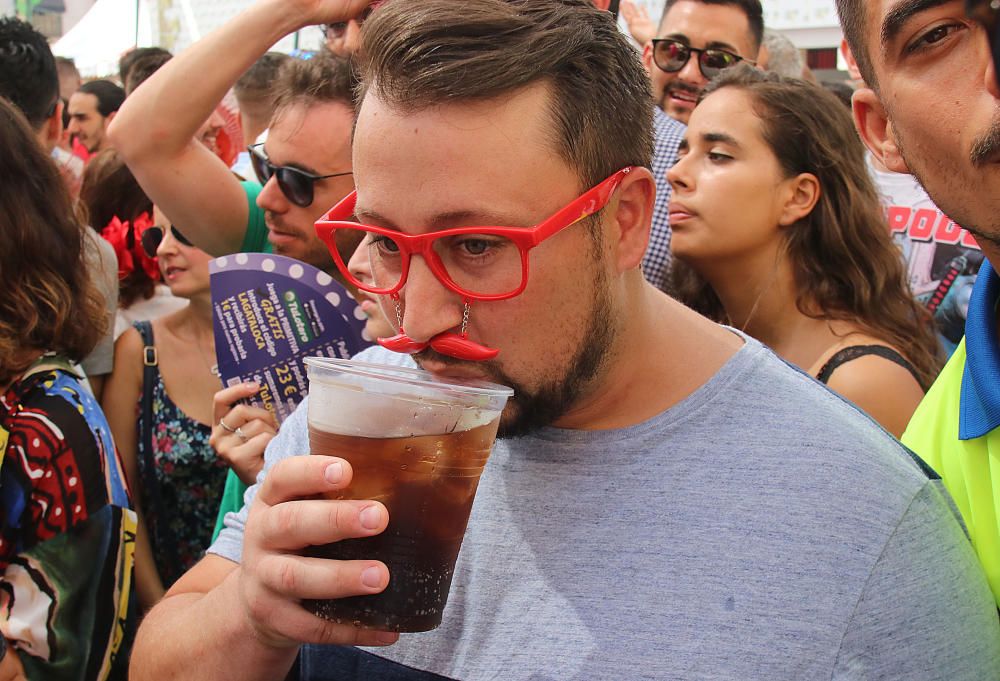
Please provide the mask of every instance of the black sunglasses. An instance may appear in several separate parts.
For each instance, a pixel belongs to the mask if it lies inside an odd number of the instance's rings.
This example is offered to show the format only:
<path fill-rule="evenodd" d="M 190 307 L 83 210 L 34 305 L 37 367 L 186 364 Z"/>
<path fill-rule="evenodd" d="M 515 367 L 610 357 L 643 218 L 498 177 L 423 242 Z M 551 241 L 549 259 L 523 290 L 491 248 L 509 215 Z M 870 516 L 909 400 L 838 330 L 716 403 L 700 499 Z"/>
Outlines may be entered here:
<path fill-rule="evenodd" d="M 352 171 L 343 172 L 320 176 L 290 166 L 274 166 L 263 153 L 263 142 L 248 147 L 252 166 L 259 181 L 262 185 L 266 185 L 272 176 L 276 176 L 278 187 L 288 200 L 299 207 L 307 207 L 312 204 L 314 197 L 314 185 L 316 181 L 336 177 L 351 175 Z"/>
<path fill-rule="evenodd" d="M 981 24 L 986 31 L 996 72 L 1000 75 L 1000 19 L 1000 0 L 966 0 L 965 6 L 967 15 Z"/>
<path fill-rule="evenodd" d="M 755 65 L 755 62 L 725 50 L 714 48 L 701 49 L 692 47 L 678 40 L 666 38 L 652 40 L 652 54 L 655 65 L 660 69 L 669 73 L 675 73 L 681 71 L 689 61 L 693 53 L 698 54 L 698 65 L 703 76 L 707 79 L 711 79 L 722 71 L 735 65 L 742 61 Z"/>
<path fill-rule="evenodd" d="M 166 231 L 163 226 L 155 225 L 146 229 L 141 236 L 141 245 L 146 255 L 151 258 L 155 258 L 157 250 L 163 239 Z M 185 246 L 192 247 L 193 245 L 178 229 L 171 224 L 170 229 L 174 239 Z"/>

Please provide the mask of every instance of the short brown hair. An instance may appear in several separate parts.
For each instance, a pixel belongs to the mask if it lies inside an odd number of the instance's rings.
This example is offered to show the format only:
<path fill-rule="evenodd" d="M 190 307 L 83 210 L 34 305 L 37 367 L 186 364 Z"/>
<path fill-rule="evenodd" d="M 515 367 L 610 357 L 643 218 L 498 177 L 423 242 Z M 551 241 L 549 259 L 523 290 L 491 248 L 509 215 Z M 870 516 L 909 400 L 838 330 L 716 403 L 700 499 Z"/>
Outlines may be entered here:
<path fill-rule="evenodd" d="M 836 0 L 837 10 L 844 35 L 861 74 L 866 84 L 873 89 L 877 89 L 877 81 L 872 63 L 865 39 L 866 35 L 865 23 L 866 19 L 865 3 L 860 0 Z"/>
<path fill-rule="evenodd" d="M 238 79 L 233 87 L 234 92 L 239 99 L 251 98 L 271 97 L 277 81 L 282 66 L 292 58 L 286 54 L 272 51 L 264 54 Z"/>
<path fill-rule="evenodd" d="M 0 385 L 6 384 L 25 370 L 37 352 L 54 351 L 78 362 L 91 352 L 105 329 L 105 310 L 100 295 L 91 280 L 84 249 L 85 228 L 75 216 L 72 200 L 59 172 L 52 160 L 42 149 L 25 117 L 6 100 L 0 97 L 0 147 L 6 151 L 0 157 L 0 177 L 4 177 L 4 191 L 0 192 L 0 240 L 3 244 L 0 252 L 0 316 Z"/>
<path fill-rule="evenodd" d="M 408 113 L 450 103 L 490 100 L 542 81 L 551 85 L 556 152 L 578 172 L 583 187 L 590 187 L 625 166 L 650 166 L 652 151 L 652 102 L 649 81 L 637 53 L 626 40 L 609 12 L 598 10 L 587 0 L 411 0 L 383 4 L 364 24 L 357 58 L 364 89 L 371 92 L 388 105 Z"/>
<path fill-rule="evenodd" d="M 357 78 L 351 60 L 321 53 L 308 60 L 291 58 L 284 62 L 278 71 L 278 77 L 275 88 L 274 117 L 279 114 L 290 105 L 340 102 L 353 111 L 355 107 L 354 97 L 357 84 Z"/>
<path fill-rule="evenodd" d="M 737 8 L 745 14 L 747 18 L 754 47 L 759 50 L 764 40 L 765 30 L 762 4 L 760 0 L 693 0 L 702 4 L 731 6 Z M 667 0 L 660 21 L 660 27 L 671 9 L 679 0 Z"/>

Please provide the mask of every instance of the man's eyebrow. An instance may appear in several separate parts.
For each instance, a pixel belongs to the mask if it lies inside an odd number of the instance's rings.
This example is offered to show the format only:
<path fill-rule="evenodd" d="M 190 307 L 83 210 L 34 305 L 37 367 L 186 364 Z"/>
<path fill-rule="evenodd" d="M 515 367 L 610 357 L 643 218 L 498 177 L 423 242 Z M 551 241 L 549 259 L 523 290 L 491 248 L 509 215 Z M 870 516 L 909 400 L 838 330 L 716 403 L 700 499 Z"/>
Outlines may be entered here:
<path fill-rule="evenodd" d="M 733 45 L 727 42 L 716 40 L 708 43 L 704 49 L 719 49 L 729 51 L 735 54 L 739 55 L 739 50 Z M 675 33 L 664 36 L 664 38 L 678 41 L 690 47 L 691 43 L 690 38 L 684 34 L 680 33 Z"/>
<path fill-rule="evenodd" d="M 886 14 L 881 27 L 881 45 L 884 46 L 895 40 L 907 22 L 919 13 L 951 3 L 956 0 L 901 0 Z"/>
<path fill-rule="evenodd" d="M 436 214 L 423 225 L 431 231 L 467 226 L 499 226 L 503 227 L 530 226 L 524 219 L 487 211 L 469 210 L 457 210 Z M 360 222 L 376 225 L 389 229 L 400 230 L 401 228 L 392 221 L 381 215 L 377 211 L 361 206 L 356 206 L 355 216 Z"/>
<path fill-rule="evenodd" d="M 321 173 L 310 167 L 304 164 L 296 163 L 279 164 L 274 162 L 264 148 L 264 156 L 271 164 L 277 167 L 286 167 L 296 169 L 315 176 L 321 176 L 326 173 Z"/>

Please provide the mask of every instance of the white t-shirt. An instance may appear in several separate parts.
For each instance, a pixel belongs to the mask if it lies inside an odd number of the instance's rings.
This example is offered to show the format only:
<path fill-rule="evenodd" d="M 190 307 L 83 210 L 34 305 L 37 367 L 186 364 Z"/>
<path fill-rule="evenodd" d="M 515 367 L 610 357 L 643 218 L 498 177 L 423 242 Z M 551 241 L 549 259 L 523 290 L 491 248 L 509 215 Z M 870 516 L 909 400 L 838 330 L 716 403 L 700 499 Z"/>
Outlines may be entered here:
<path fill-rule="evenodd" d="M 876 168 L 868 155 L 868 167 L 881 199 L 893 237 L 900 246 L 907 264 L 910 285 L 918 300 L 932 311 L 942 341 L 949 354 L 963 336 L 968 302 L 983 255 L 973 236 L 939 210 L 913 175 L 890 172 Z"/>

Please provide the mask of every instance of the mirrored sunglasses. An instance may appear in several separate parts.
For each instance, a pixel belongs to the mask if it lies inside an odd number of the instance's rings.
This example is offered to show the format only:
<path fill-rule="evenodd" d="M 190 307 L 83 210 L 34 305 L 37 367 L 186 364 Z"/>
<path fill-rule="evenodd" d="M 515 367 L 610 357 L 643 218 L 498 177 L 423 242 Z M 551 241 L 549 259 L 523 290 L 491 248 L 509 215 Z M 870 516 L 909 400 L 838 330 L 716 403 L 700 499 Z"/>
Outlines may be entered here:
<path fill-rule="evenodd" d="M 693 53 L 697 55 L 699 69 L 706 79 L 712 79 L 722 71 L 743 61 L 755 65 L 755 62 L 725 50 L 713 48 L 704 49 L 692 47 L 678 40 L 672 39 L 653 39 L 652 44 L 652 54 L 655 65 L 664 72 L 673 73 L 681 71 L 689 61 Z"/>
<path fill-rule="evenodd" d="M 264 153 L 262 142 L 248 147 L 253 169 L 261 185 L 266 185 L 272 177 L 276 178 L 279 189 L 290 202 L 300 207 L 307 207 L 311 205 L 314 199 L 314 186 L 317 181 L 330 178 L 351 175 L 352 171 L 322 175 L 315 175 L 297 168 L 286 166 L 277 166 L 271 163 Z"/>

